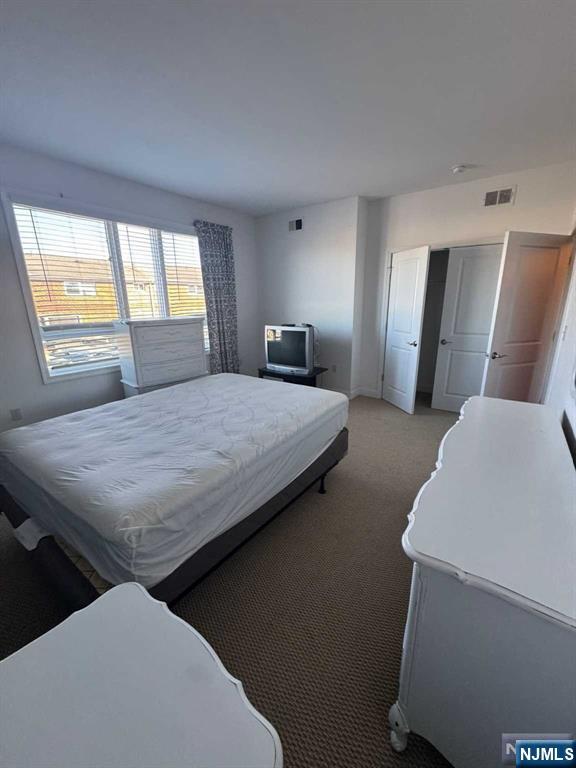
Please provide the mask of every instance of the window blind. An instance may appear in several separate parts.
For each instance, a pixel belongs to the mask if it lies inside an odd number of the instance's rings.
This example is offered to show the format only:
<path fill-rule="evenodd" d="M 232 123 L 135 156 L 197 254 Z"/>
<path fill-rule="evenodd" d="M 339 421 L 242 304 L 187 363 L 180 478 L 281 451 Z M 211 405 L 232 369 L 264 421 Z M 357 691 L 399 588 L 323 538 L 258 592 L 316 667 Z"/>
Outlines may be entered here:
<path fill-rule="evenodd" d="M 83 367 L 99 367 L 119 358 L 112 321 L 122 318 L 144 319 L 171 316 L 204 316 L 206 312 L 198 243 L 195 236 L 16 204 L 13 208 L 20 238 L 24 263 L 42 343 L 45 361 L 49 374 L 65 373 Z M 208 342 L 205 325 L 206 347 Z"/>
<path fill-rule="evenodd" d="M 105 223 L 99 220 L 52 211 L 15 205 L 14 210 L 20 237 L 26 270 L 39 325 L 47 366 L 52 371 L 118 359 L 118 351 L 112 333 L 112 322 L 119 317 L 115 286 L 110 261 Z"/>
<path fill-rule="evenodd" d="M 123 224 L 118 224 L 117 228 L 128 309 L 126 313 L 133 319 L 160 318 L 167 315 L 166 303 L 164 293 L 164 283 L 161 265 L 161 255 L 158 249 L 157 231 L 142 227 Z"/>
<path fill-rule="evenodd" d="M 197 237 L 190 236 L 161 231 L 161 244 L 165 268 L 167 290 L 169 306 L 169 312 L 171 316 L 206 316 L 206 308 L 199 249 Z M 204 326 L 205 346 L 208 347 L 208 332 L 206 322 Z"/>

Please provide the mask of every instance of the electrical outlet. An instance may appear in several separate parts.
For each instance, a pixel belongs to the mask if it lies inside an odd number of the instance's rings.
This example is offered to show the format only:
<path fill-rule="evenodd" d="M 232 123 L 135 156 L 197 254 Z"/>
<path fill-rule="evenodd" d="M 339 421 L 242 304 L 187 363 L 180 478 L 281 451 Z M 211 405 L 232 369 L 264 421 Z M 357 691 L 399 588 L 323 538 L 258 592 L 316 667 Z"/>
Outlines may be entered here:
<path fill-rule="evenodd" d="M 23 419 L 22 411 L 20 408 L 10 409 L 10 417 L 12 421 L 19 421 Z"/>

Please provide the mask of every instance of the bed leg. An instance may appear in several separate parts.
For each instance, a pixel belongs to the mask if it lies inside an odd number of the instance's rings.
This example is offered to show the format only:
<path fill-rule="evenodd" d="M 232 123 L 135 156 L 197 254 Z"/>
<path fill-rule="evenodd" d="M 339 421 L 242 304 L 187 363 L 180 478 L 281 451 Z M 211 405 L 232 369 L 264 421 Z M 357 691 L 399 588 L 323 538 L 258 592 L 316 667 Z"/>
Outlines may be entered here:
<path fill-rule="evenodd" d="M 319 493 L 322 494 L 326 494 L 325 482 L 326 476 L 327 475 L 322 475 L 320 479 Z"/>

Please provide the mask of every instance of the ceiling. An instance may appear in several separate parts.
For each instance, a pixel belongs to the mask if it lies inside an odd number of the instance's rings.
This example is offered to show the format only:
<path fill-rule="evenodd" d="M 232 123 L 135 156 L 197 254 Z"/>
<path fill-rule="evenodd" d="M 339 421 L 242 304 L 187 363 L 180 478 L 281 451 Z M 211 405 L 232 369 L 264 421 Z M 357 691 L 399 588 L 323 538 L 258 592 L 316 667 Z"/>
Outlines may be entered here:
<path fill-rule="evenodd" d="M 385 196 L 569 160 L 575 156 L 576 116 L 576 4 L 571 0 L 370 0 L 43 0 L 1 0 L 0 54 L 1 102 L 0 140 L 163 188 L 256 214 L 350 195 Z M 479 167 L 455 178 L 449 170 L 456 163 L 472 163 Z"/>

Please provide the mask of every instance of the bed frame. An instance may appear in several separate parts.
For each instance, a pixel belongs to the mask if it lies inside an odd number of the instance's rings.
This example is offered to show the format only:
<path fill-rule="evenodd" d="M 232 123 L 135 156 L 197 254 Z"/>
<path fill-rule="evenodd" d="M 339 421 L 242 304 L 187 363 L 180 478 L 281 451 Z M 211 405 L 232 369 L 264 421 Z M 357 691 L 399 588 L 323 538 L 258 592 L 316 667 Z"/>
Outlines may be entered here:
<path fill-rule="evenodd" d="M 172 603 L 206 575 L 273 518 L 298 498 L 316 482 L 320 482 L 319 493 L 325 493 L 325 477 L 348 452 L 348 430 L 344 427 L 334 440 L 318 458 L 290 484 L 250 515 L 205 545 L 158 584 L 148 590 L 153 597 L 167 603 Z M 52 535 L 40 539 L 35 549 L 31 551 L 31 555 L 50 581 L 63 595 L 72 610 L 83 608 L 95 600 L 99 595 L 98 591 L 66 555 Z M 14 529 L 18 528 L 29 517 L 4 487 L 0 485 L 0 511 L 4 513 Z"/>

